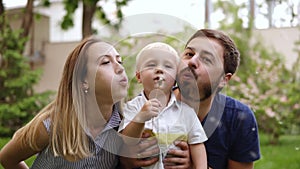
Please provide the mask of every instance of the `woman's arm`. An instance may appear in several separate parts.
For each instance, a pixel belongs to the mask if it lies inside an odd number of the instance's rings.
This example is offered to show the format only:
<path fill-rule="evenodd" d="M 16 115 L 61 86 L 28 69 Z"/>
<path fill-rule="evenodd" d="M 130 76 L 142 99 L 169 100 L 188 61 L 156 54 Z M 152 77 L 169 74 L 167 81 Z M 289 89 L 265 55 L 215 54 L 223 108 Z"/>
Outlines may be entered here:
<path fill-rule="evenodd" d="M 24 160 L 28 159 L 30 157 L 39 152 L 39 151 L 32 149 L 29 145 L 29 144 L 23 142 L 22 139 L 25 139 L 16 134 L 15 134 L 13 138 L 1 149 L 0 154 L 0 162 L 5 169 L 26 169 L 29 167 L 25 164 Z M 38 139 L 36 141 L 37 146 L 42 149 L 46 147 L 49 143 L 49 137 L 47 132 L 43 124 L 41 123 L 38 129 L 35 134 L 36 134 Z"/>

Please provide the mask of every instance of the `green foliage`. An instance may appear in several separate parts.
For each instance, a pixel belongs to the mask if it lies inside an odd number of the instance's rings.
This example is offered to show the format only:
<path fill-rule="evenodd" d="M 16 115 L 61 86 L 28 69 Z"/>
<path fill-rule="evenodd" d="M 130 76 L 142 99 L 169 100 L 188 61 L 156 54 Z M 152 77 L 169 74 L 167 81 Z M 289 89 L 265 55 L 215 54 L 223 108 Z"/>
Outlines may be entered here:
<path fill-rule="evenodd" d="M 256 162 L 255 163 L 255 169 L 293 169 L 300 168 L 300 146 L 299 144 L 300 140 L 300 136 L 298 135 L 282 135 L 279 140 L 279 143 L 276 145 L 270 145 L 268 135 L 262 134 L 260 134 L 261 152 L 262 156 L 260 160 Z"/>
<path fill-rule="evenodd" d="M 63 18 L 63 22 L 62 20 L 61 25 L 62 29 L 66 30 L 74 26 L 73 18 L 74 20 L 73 16 L 75 12 L 78 7 L 78 5 L 79 1 L 77 0 L 65 0 L 63 1 L 64 5 L 64 8 L 66 12 L 66 13 Z"/>
<path fill-rule="evenodd" d="M 95 15 L 95 18 L 99 19 L 103 24 L 107 24 L 113 27 L 114 28 L 119 28 L 120 24 L 123 20 L 123 16 L 122 7 L 127 5 L 130 0 L 117 0 L 112 2 L 116 5 L 116 18 L 112 19 L 109 18 L 101 5 L 97 5 L 95 12 L 96 13 L 90 13 L 91 15 Z M 88 5 L 100 4 L 98 3 L 101 1 L 105 1 L 106 4 L 108 0 L 65 0 L 63 1 L 66 13 L 63 18 L 61 25 L 62 29 L 67 30 L 75 25 L 73 21 L 74 19 L 74 14 L 79 5 L 79 3 L 84 3 Z M 47 0 L 43 0 L 43 4 L 48 5 L 49 5 L 49 1 Z M 89 11 L 87 12 L 91 12 L 93 11 Z"/>
<path fill-rule="evenodd" d="M 300 123 L 299 116 L 300 110 L 299 101 L 300 83 L 298 70 L 300 66 L 299 61 L 294 64 L 294 70 L 290 70 L 285 67 L 285 62 L 283 56 L 271 48 L 268 48 L 260 37 L 254 37 L 251 26 L 247 28 L 243 25 L 250 25 L 254 21 L 249 20 L 250 24 L 246 23 L 238 17 L 238 11 L 245 6 L 244 5 L 238 6 L 232 1 L 218 1 L 217 7 L 221 8 L 227 17 L 220 24 L 220 29 L 230 34 L 239 48 L 241 55 L 241 63 L 238 71 L 235 77 L 231 81 L 226 91 L 227 94 L 241 100 L 249 105 L 253 110 L 257 118 L 260 130 L 270 135 L 270 143 L 276 144 L 279 138 L 282 134 L 291 132 L 294 126 Z"/>
<path fill-rule="evenodd" d="M 0 112 L 0 136 L 11 136 L 16 130 L 22 126 L 32 118 L 49 100 L 50 92 L 47 92 L 36 94 L 33 89 L 33 85 L 37 83 L 41 74 L 41 70 L 32 70 L 29 65 L 28 59 L 22 55 L 27 38 L 20 38 L 21 31 L 14 31 L 7 26 L 5 29 L 1 30 L 0 35 L 1 42 L 0 43 Z"/>

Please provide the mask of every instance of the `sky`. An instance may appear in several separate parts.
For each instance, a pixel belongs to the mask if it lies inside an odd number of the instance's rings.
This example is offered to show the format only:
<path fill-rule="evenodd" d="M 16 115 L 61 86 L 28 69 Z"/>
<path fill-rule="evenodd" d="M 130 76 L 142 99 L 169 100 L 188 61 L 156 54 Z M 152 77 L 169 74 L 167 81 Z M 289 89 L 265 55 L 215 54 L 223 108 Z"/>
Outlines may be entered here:
<path fill-rule="evenodd" d="M 167 30 L 173 30 L 179 27 L 178 20 L 184 21 L 186 26 L 187 23 L 194 28 L 199 29 L 204 27 L 204 23 L 205 1 L 203 0 L 135 0 L 131 0 L 128 5 L 122 8 L 124 16 L 134 21 L 132 21 L 130 29 L 137 32 L 139 28 L 148 28 L 150 29 L 156 25 L 147 21 L 156 19 L 152 19 L 146 18 L 151 16 L 143 14 L 150 13 L 156 13 L 168 15 L 174 17 L 170 19 L 166 16 L 162 16 L 166 18 L 159 18 L 159 21 L 155 24 L 159 25 Z M 274 16 L 277 20 L 274 24 L 278 27 L 283 27 L 290 26 L 289 20 L 290 14 L 286 10 L 287 6 L 283 5 L 277 5 L 274 11 Z M 70 40 L 70 37 L 76 37 L 76 35 L 81 30 L 81 26 L 77 26 L 79 28 L 73 28 L 73 34 L 71 30 L 69 33 L 59 33 L 58 28 L 52 28 L 50 31 L 51 36 L 50 41 L 64 41 L 65 38 Z M 263 15 L 269 13 L 265 4 L 265 7 L 262 7 L 259 12 L 263 14 L 258 14 L 256 14 L 255 22 L 256 28 L 261 29 L 268 28 L 268 19 Z M 210 28 L 218 28 L 218 22 L 226 17 L 219 11 L 216 11 L 210 15 Z M 11 7 L 24 6 L 26 5 L 27 0 L 2 0 L 7 8 Z M 110 13 L 114 13 L 115 9 L 114 4 L 105 3 L 104 9 Z M 240 17 L 247 18 L 248 14 L 248 10 L 245 9 L 239 13 Z M 61 14 L 57 15 L 50 13 L 52 18 L 56 18 L 61 20 Z M 250 0 L 236 0 L 237 4 L 244 2 L 248 2 Z M 288 0 L 296 4 L 300 4 L 299 0 Z M 256 0 L 257 5 L 258 4 L 266 1 L 264 0 Z M 140 15 L 141 16 L 138 18 L 131 17 L 136 15 Z M 282 18 L 287 19 L 287 22 L 282 22 Z M 53 23 L 55 27 L 59 23 L 54 23 Z M 298 5 L 298 6 L 300 12 L 300 5 Z M 213 2 L 218 0 L 212 0 Z M 51 0 L 54 1 L 59 1 L 57 0 Z M 77 37 L 79 39 L 82 37 Z M 258 13 L 258 10 L 255 11 Z M 77 24 L 81 25 L 81 23 Z M 299 19 L 300 21 L 300 14 Z M 138 20 L 139 22 L 135 21 Z"/>
<path fill-rule="evenodd" d="M 129 5 L 123 8 L 124 15 L 127 16 L 144 13 L 158 13 L 171 15 L 179 18 L 184 20 L 189 23 L 198 28 L 203 27 L 204 21 L 204 0 L 175 0 L 177 1 L 171 0 L 130 0 Z M 282 20 L 288 18 L 290 14 L 286 10 L 287 6 L 284 4 L 280 5 L 277 5 L 274 11 L 273 17 L 278 21 L 275 21 L 276 26 L 287 26 L 290 24 L 289 21 L 283 23 Z M 266 17 L 261 14 L 256 14 L 256 24 L 257 28 L 268 28 L 268 21 Z M 6 7 L 25 6 L 27 0 L 3 0 Z M 211 27 L 217 27 L 217 21 L 223 18 L 222 14 L 216 12 L 211 15 Z M 300 3 L 299 0 L 288 0 L 296 5 Z M 264 14 L 268 13 L 267 8 L 263 8 L 260 12 L 264 13 Z M 249 0 L 236 0 L 237 3 L 246 2 Z M 263 2 L 266 0 L 256 0 L 258 4 Z M 299 7 L 298 11 L 300 11 L 300 4 Z M 214 2 L 215 0 L 211 0 Z M 300 21 L 300 14 L 299 19 Z"/>
<path fill-rule="evenodd" d="M 204 15 L 204 1 L 202 0 L 175 0 L 177 1 L 171 0 L 150 0 L 152 1 L 146 0 L 131 0 L 128 6 L 123 8 L 124 15 L 127 16 L 134 15 L 142 13 L 159 13 L 171 15 L 187 21 L 188 22 L 198 27 L 203 23 L 203 17 L 198 17 Z M 9 7 L 24 6 L 26 5 L 27 0 L 3 0 L 5 7 Z"/>

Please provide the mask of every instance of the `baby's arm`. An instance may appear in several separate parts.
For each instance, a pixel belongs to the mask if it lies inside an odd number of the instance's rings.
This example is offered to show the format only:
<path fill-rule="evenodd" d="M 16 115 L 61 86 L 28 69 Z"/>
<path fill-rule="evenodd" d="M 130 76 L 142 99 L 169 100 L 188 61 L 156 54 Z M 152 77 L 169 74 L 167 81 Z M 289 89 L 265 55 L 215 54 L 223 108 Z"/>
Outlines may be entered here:
<path fill-rule="evenodd" d="M 121 132 L 124 136 L 123 135 L 123 139 L 126 144 L 133 145 L 137 144 L 142 135 L 144 128 L 145 122 L 158 115 L 159 109 L 161 106 L 160 102 L 156 99 L 151 99 L 145 103 L 140 111 L 126 127 Z M 134 139 L 137 138 L 138 138 L 138 139 Z"/>
<path fill-rule="evenodd" d="M 190 144 L 190 149 L 192 160 L 193 165 L 195 169 L 207 169 L 207 157 L 205 147 L 203 143 L 198 143 L 200 144 Z"/>

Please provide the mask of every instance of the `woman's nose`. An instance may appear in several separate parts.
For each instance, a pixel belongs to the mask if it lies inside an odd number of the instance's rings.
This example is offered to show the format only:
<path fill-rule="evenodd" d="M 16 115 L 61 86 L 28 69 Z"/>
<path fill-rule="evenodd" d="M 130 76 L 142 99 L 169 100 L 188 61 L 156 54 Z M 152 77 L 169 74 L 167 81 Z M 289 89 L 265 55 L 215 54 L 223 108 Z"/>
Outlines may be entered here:
<path fill-rule="evenodd" d="M 118 74 L 120 74 L 124 72 L 124 68 L 122 64 L 118 63 L 116 63 L 115 68 L 115 72 Z"/>

